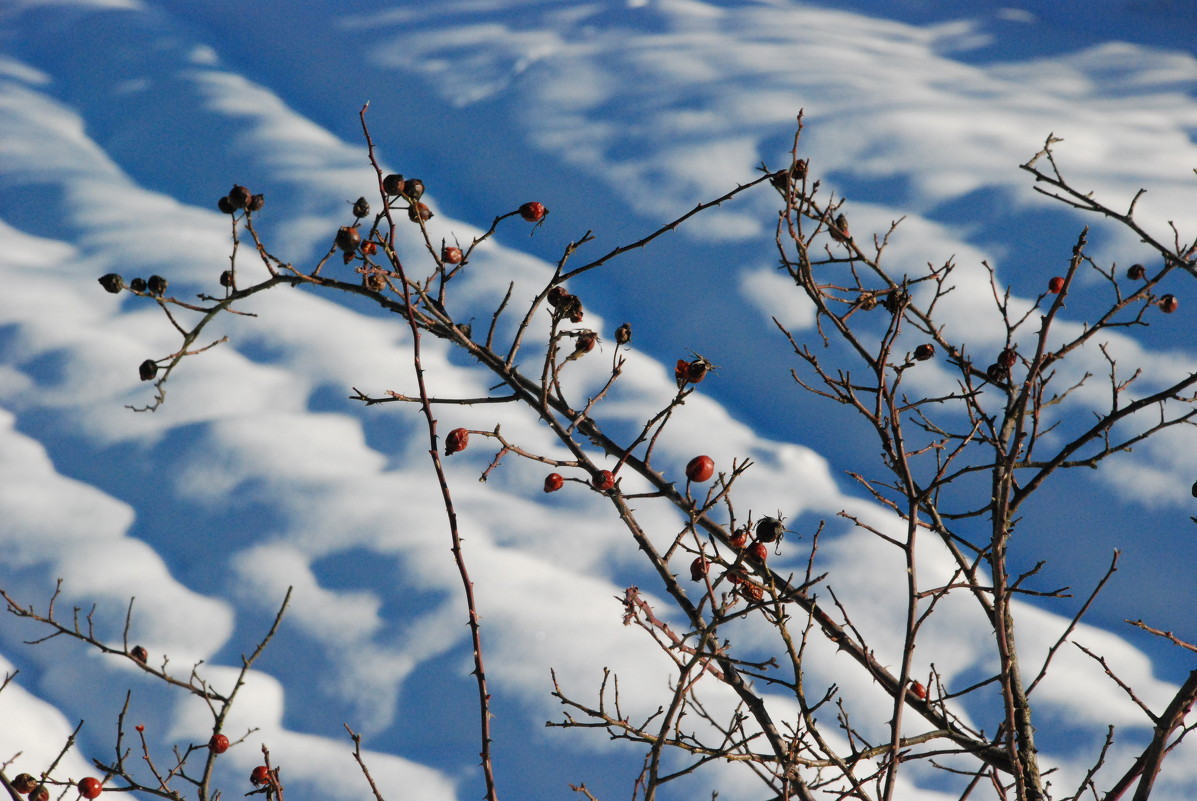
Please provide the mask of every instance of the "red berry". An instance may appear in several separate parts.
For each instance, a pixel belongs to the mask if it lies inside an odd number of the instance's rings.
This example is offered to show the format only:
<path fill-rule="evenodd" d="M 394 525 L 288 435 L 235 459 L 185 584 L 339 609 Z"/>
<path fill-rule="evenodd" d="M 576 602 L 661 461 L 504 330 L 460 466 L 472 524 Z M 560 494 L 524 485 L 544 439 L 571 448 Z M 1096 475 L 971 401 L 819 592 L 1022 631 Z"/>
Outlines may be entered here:
<path fill-rule="evenodd" d="M 1133 264 L 1128 268 L 1127 275 L 1130 280 L 1141 280 L 1145 277 L 1146 273 L 1144 265 L 1140 264 Z"/>
<path fill-rule="evenodd" d="M 361 253 L 365 255 L 375 255 L 377 252 L 377 244 L 373 241 L 369 240 L 362 243 L 360 247 Z"/>
<path fill-rule="evenodd" d="M 102 793 L 102 784 L 97 778 L 91 777 L 86 777 L 78 782 L 78 788 L 80 795 L 88 799 L 95 799 Z"/>
<path fill-rule="evenodd" d="M 548 493 L 558 491 L 563 487 L 564 481 L 563 477 L 557 473 L 551 473 L 545 478 L 544 485 L 544 492 Z"/>
<path fill-rule="evenodd" d="M 1056 276 L 1051 278 L 1048 284 L 1048 289 L 1050 293 L 1057 294 L 1064 288 L 1065 282 L 1065 278 L 1058 276 Z"/>
<path fill-rule="evenodd" d="M 592 481 L 592 485 L 597 489 L 601 491 L 607 491 L 612 489 L 615 484 L 614 474 L 608 470 L 602 470 L 596 472 L 593 476 Z"/>
<path fill-rule="evenodd" d="M 409 207 L 408 212 L 409 220 L 416 222 L 422 221 L 426 222 L 432 218 L 434 214 L 426 204 L 420 203 L 415 203 Z"/>
<path fill-rule="evenodd" d="M 338 231 L 335 240 L 336 246 L 346 253 L 350 253 L 356 250 L 361 243 L 361 237 L 357 226 L 342 226 Z"/>
<path fill-rule="evenodd" d="M 768 554 L 768 550 L 765 544 L 758 541 L 751 545 L 748 552 L 750 556 L 762 563 L 766 561 Z"/>
<path fill-rule="evenodd" d="M 926 700 L 927 696 L 927 690 L 919 681 L 912 681 L 910 688 L 910 693 L 920 700 Z"/>
<path fill-rule="evenodd" d="M 1167 294 L 1162 296 L 1158 302 L 1159 308 L 1165 313 L 1171 314 L 1177 310 L 1179 305 L 1178 299 L 1173 294 Z"/>
<path fill-rule="evenodd" d="M 921 361 L 925 361 L 933 358 L 935 351 L 935 345 L 928 343 L 918 345 L 914 352 L 914 359 Z"/>
<path fill-rule="evenodd" d="M 136 731 L 140 733 L 143 733 L 145 729 L 144 725 L 140 724 L 139 724 L 135 726 Z"/>
<path fill-rule="evenodd" d="M 23 795 L 31 792 L 38 784 L 37 779 L 28 773 L 20 773 L 11 782 L 12 786 L 18 793 Z"/>
<path fill-rule="evenodd" d="M 522 204 L 519 208 L 519 213 L 524 220 L 531 222 L 538 222 L 542 220 L 547 213 L 547 210 L 543 204 L 539 202 L 534 201 Z"/>
<path fill-rule="evenodd" d="M 137 644 L 130 652 L 130 656 L 136 661 L 144 665 L 148 660 L 148 651 L 143 647 Z"/>
<path fill-rule="evenodd" d="M 217 754 L 222 754 L 226 752 L 230 745 L 228 737 L 223 734 L 215 734 L 210 738 L 209 747 L 211 751 Z"/>
<path fill-rule="evenodd" d="M 49 801 L 50 795 L 48 788 L 44 784 L 39 784 L 29 793 L 29 801 Z"/>
<path fill-rule="evenodd" d="M 687 477 L 690 481 L 700 483 L 708 481 L 713 475 L 714 471 L 714 462 L 708 455 L 701 455 L 693 458 L 687 465 L 685 471 Z"/>
<path fill-rule="evenodd" d="M 747 540 L 747 528 L 743 528 L 735 531 L 729 540 L 729 544 L 734 548 L 738 550 L 745 547 Z"/>
<path fill-rule="evenodd" d="M 255 785 L 261 785 L 267 783 L 270 778 L 270 772 L 268 767 L 264 765 L 261 765 L 254 768 L 250 777 L 250 781 Z"/>
<path fill-rule="evenodd" d="M 453 246 L 445 246 L 442 250 L 441 257 L 443 262 L 451 264 L 457 264 L 462 261 L 463 255 L 460 248 Z"/>
<path fill-rule="evenodd" d="M 446 447 L 445 452 L 446 456 L 450 455 L 463 450 L 468 446 L 469 436 L 469 432 L 463 428 L 456 428 L 449 432 L 446 438 Z"/>
<path fill-rule="evenodd" d="M 708 564 L 704 557 L 699 556 L 690 564 L 691 578 L 694 581 L 702 581 L 707 574 L 708 570 Z"/>

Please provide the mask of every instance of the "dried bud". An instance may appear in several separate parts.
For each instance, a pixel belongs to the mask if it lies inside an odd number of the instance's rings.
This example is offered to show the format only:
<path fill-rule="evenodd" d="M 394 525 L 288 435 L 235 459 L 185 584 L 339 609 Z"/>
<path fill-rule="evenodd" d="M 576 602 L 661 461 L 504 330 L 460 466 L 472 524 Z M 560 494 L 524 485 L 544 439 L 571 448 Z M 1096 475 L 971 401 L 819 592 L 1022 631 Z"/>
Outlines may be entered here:
<path fill-rule="evenodd" d="M 228 200 L 235 209 L 245 209 L 252 200 L 252 196 L 249 190 L 244 186 L 238 185 L 234 185 L 228 194 Z"/>
<path fill-rule="evenodd" d="M 344 226 L 339 229 L 335 239 L 336 246 L 346 253 L 352 253 L 357 249 L 361 242 L 361 237 L 357 226 Z"/>
<path fill-rule="evenodd" d="M 108 273 L 97 280 L 108 293 L 116 294 L 120 292 L 124 286 L 123 278 L 119 274 L 113 273 Z"/>
<path fill-rule="evenodd" d="M 424 183 L 419 178 L 412 178 L 406 180 L 404 185 L 403 194 L 412 201 L 418 201 L 423 195 L 425 191 Z"/>
<path fill-rule="evenodd" d="M 934 357 L 935 351 L 935 345 L 928 343 L 918 345 L 914 352 L 914 358 L 919 361 L 927 361 Z"/>
<path fill-rule="evenodd" d="M 164 295 L 168 284 L 166 279 L 158 275 L 152 275 L 147 282 L 147 286 L 148 292 L 152 295 L 160 297 Z"/>
<path fill-rule="evenodd" d="M 615 342 L 619 345 L 625 345 L 630 342 L 632 329 L 630 323 L 625 322 L 625 323 L 618 327 L 615 333 Z"/>
<path fill-rule="evenodd" d="M 414 203 L 408 210 L 409 219 L 413 222 L 417 222 L 422 221 L 426 222 L 432 218 L 434 214 L 424 203 Z"/>
<path fill-rule="evenodd" d="M 353 203 L 352 212 L 355 217 L 360 219 L 366 217 L 370 214 L 370 207 L 368 202 L 365 197 L 360 197 Z"/>
<path fill-rule="evenodd" d="M 148 359 L 139 364 L 139 373 L 141 381 L 149 381 L 154 379 L 158 370 L 158 365 L 153 359 Z"/>
<path fill-rule="evenodd" d="M 146 281 L 141 278 L 133 278 L 129 286 L 132 291 L 140 293 L 145 292 L 147 287 Z"/>
<path fill-rule="evenodd" d="M 908 293 L 900 289 L 893 289 L 886 294 L 885 303 L 886 309 L 895 315 L 900 313 L 909 304 L 910 298 Z"/>
<path fill-rule="evenodd" d="M 402 174 L 389 174 L 384 177 L 382 186 L 386 195 L 391 196 L 398 196 L 404 193 L 405 182 Z"/>

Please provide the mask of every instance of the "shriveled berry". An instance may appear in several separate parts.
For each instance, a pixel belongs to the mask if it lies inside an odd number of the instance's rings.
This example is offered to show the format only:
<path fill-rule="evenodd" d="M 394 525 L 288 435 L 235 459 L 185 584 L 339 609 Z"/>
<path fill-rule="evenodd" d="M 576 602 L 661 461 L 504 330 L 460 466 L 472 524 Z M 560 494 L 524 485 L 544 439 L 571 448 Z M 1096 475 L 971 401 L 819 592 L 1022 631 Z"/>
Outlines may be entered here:
<path fill-rule="evenodd" d="M 1195 482 L 1192 486 L 1191 491 L 1191 495 L 1192 493 L 1193 497 L 1197 498 L 1197 482 Z"/>
<path fill-rule="evenodd" d="M 102 793 L 102 785 L 99 779 L 92 777 L 86 777 L 78 782 L 77 787 L 81 796 L 88 799 L 95 799 Z"/>
<path fill-rule="evenodd" d="M 404 176 L 400 174 L 389 174 L 384 177 L 382 185 L 384 193 L 390 196 L 397 196 L 403 194 L 405 183 Z"/>
<path fill-rule="evenodd" d="M 459 264 L 463 258 L 463 254 L 460 248 L 455 246 L 446 246 L 442 248 L 441 257 L 442 261 L 449 264 Z"/>
<path fill-rule="evenodd" d="M 544 485 L 544 492 L 549 493 L 558 491 L 563 487 L 564 481 L 563 477 L 557 473 L 551 473 L 545 478 Z"/>
<path fill-rule="evenodd" d="M 227 288 L 235 288 L 235 282 L 233 270 L 226 270 L 221 273 L 219 281 L 221 286 Z"/>
<path fill-rule="evenodd" d="M 531 222 L 538 222 L 542 220 L 547 213 L 547 210 L 543 204 L 537 201 L 533 201 L 522 204 L 519 208 L 519 213 L 524 220 Z"/>
<path fill-rule="evenodd" d="M 770 543 L 780 539 L 784 533 L 784 526 L 781 520 L 767 516 L 762 518 L 757 524 L 755 530 L 756 537 L 759 542 Z"/>
<path fill-rule="evenodd" d="M 614 474 L 608 470 L 600 470 L 595 473 L 592 478 L 592 485 L 597 489 L 601 491 L 607 491 L 612 489 L 615 484 Z"/>
<path fill-rule="evenodd" d="M 142 646 L 137 644 L 130 652 L 130 656 L 136 661 L 144 665 L 148 662 L 148 651 Z"/>
<path fill-rule="evenodd" d="M 918 345 L 914 352 L 914 359 L 921 361 L 926 361 L 934 357 L 935 351 L 935 345 L 928 343 Z"/>
<path fill-rule="evenodd" d="M 243 209 L 247 207 L 252 199 L 252 195 L 246 187 L 241 185 L 234 185 L 228 194 L 228 199 L 235 209 Z"/>
<path fill-rule="evenodd" d="M 367 240 L 361 244 L 360 251 L 363 255 L 370 256 L 377 254 L 377 244 L 372 240 Z"/>
<path fill-rule="evenodd" d="M 115 273 L 108 273 L 97 280 L 106 291 L 113 294 L 119 293 L 124 287 L 123 277 Z"/>
<path fill-rule="evenodd" d="M 413 222 L 417 222 L 422 221 L 426 222 L 432 218 L 435 214 L 424 203 L 415 203 L 409 208 L 408 213 L 409 219 Z"/>
<path fill-rule="evenodd" d="M 701 356 L 688 363 L 686 375 L 687 379 L 690 383 L 699 383 L 705 378 L 712 365 Z"/>
<path fill-rule="evenodd" d="M 1132 280 L 1142 280 L 1145 278 L 1146 272 L 1144 265 L 1140 264 L 1132 264 L 1127 271 L 1127 277 Z"/>
<path fill-rule="evenodd" d="M 50 795 L 48 788 L 43 784 L 38 784 L 29 794 L 29 801 L 49 801 Z"/>
<path fill-rule="evenodd" d="M 1165 313 L 1171 314 L 1177 310 L 1179 305 L 1179 301 L 1174 294 L 1166 294 L 1160 298 L 1158 304 L 1160 309 Z"/>
<path fill-rule="evenodd" d="M 1053 276 L 1048 283 L 1048 291 L 1053 294 L 1057 294 L 1061 292 L 1065 285 L 1065 279 L 1060 276 Z"/>
<path fill-rule="evenodd" d="M 629 343 L 632 335 L 632 329 L 630 323 L 625 322 L 615 330 L 615 340 L 618 345 L 625 345 Z"/>
<path fill-rule="evenodd" d="M 768 554 L 768 550 L 765 544 L 759 541 L 752 544 L 748 550 L 748 555 L 753 558 L 762 563 L 766 561 Z"/>
<path fill-rule="evenodd" d="M 229 214 L 235 214 L 237 210 L 227 195 L 219 198 L 218 203 L 218 208 L 222 213 Z"/>
<path fill-rule="evenodd" d="M 150 294 L 159 297 L 165 294 L 166 289 L 168 285 L 168 281 L 164 278 L 158 275 L 152 275 L 147 282 L 147 289 Z"/>
<path fill-rule="evenodd" d="M 691 564 L 690 567 L 691 577 L 692 581 L 702 581 L 708 572 L 709 566 L 707 560 L 699 555 Z"/>
<path fill-rule="evenodd" d="M 212 735 L 208 747 L 213 753 L 222 754 L 226 752 L 230 746 L 230 742 L 227 736 L 221 733 Z"/>
<path fill-rule="evenodd" d="M 405 182 L 403 193 L 406 197 L 413 201 L 418 201 L 423 195 L 425 191 L 424 183 L 419 178 L 409 178 Z"/>
<path fill-rule="evenodd" d="M 927 691 L 925 686 L 918 681 L 913 681 L 910 686 L 910 693 L 919 700 L 926 700 L 927 696 Z"/>
<path fill-rule="evenodd" d="M 986 375 L 990 381 L 997 382 L 1004 380 L 1008 375 L 1008 370 L 1002 365 L 998 363 L 994 363 L 987 368 Z"/>
<path fill-rule="evenodd" d="M 685 472 L 688 479 L 693 482 L 702 483 L 708 481 L 713 476 L 714 470 L 714 463 L 710 456 L 704 455 L 699 455 L 690 460 L 686 467 Z"/>
<path fill-rule="evenodd" d="M 559 306 L 563 301 L 573 296 L 561 285 L 557 285 L 552 287 L 546 295 L 546 299 L 549 304 L 555 308 Z"/>
<path fill-rule="evenodd" d="M 455 428 L 449 432 L 446 438 L 446 443 L 445 454 L 448 456 L 463 450 L 468 446 L 469 436 L 469 432 L 463 428 Z"/>
<path fill-rule="evenodd" d="M 1004 368 L 1008 369 L 1014 366 L 1017 361 L 1017 353 L 1015 349 L 1011 348 L 1004 348 L 999 354 L 997 361 Z"/>
<path fill-rule="evenodd" d="M 359 230 L 357 226 L 344 226 L 339 228 L 335 240 L 336 246 L 346 253 L 351 253 L 357 249 L 361 242 L 361 238 Z"/>
<path fill-rule="evenodd" d="M 892 314 L 898 314 L 903 311 L 910 301 L 910 297 L 908 293 L 899 289 L 895 289 L 888 292 L 885 297 L 884 302 L 885 308 Z"/>
<path fill-rule="evenodd" d="M 262 209 L 264 205 L 264 194 L 253 194 L 250 200 L 246 207 L 247 211 L 252 212 L 256 212 Z"/>
<path fill-rule="evenodd" d="M 370 214 L 370 206 L 365 197 L 360 197 L 353 203 L 352 212 L 355 217 L 360 219 L 366 217 Z"/>
<path fill-rule="evenodd" d="M 132 279 L 129 285 L 130 289 L 137 293 L 145 292 L 147 287 L 145 279 L 139 277 Z"/>
<path fill-rule="evenodd" d="M 589 352 L 593 350 L 597 343 L 598 337 L 593 331 L 585 331 L 576 337 L 574 350 L 566 359 L 570 361 L 577 359 Z"/>
<path fill-rule="evenodd" d="M 27 773 L 20 773 L 11 782 L 13 788 L 22 795 L 30 793 L 38 784 L 38 779 Z"/>
<path fill-rule="evenodd" d="M 368 289 L 372 291 L 379 292 L 386 288 L 386 281 L 384 276 L 379 273 L 367 273 L 363 275 L 363 285 Z"/>
<path fill-rule="evenodd" d="M 148 359 L 139 364 L 139 376 L 142 381 L 149 381 L 154 379 L 158 370 L 158 365 L 153 359 Z"/>
<path fill-rule="evenodd" d="M 729 543 L 734 549 L 739 550 L 744 548 L 747 542 L 747 528 L 746 527 L 735 530 L 729 540 Z"/>
<path fill-rule="evenodd" d="M 264 765 L 256 766 L 251 773 L 250 780 L 254 785 L 262 785 L 268 783 L 270 780 L 270 771 L 268 767 Z"/>

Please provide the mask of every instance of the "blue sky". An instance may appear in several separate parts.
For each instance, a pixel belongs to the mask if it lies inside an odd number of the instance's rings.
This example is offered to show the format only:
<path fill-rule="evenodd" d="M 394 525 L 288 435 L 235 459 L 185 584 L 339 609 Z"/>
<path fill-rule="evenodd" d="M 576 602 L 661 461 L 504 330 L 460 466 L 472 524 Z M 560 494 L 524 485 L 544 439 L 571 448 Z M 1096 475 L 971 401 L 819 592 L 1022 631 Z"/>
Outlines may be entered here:
<path fill-rule="evenodd" d="M 276 254 L 300 264 L 316 259 L 372 181 L 356 116 L 364 101 L 383 164 L 426 181 L 437 234 L 469 240 L 497 215 L 535 197 L 553 212 L 536 234 L 507 225 L 461 283 L 458 314 L 484 321 L 510 280 L 527 299 L 544 283 L 565 244 L 593 228 L 596 256 L 787 159 L 797 112 L 807 110 L 803 150 L 827 186 L 846 196 L 854 230 L 881 230 L 905 216 L 887 258 L 912 270 L 955 256 L 961 289 L 944 322 L 981 351 L 997 342 L 980 264 L 986 260 L 1025 302 L 1064 266 L 1081 225 L 1093 225 L 1094 257 L 1123 266 L 1145 257 L 1134 239 L 1042 200 L 1018 167 L 1055 132 L 1060 162 L 1077 183 L 1116 203 L 1147 187 L 1139 212 L 1158 236 L 1172 219 L 1191 239 L 1197 63 L 1187 48 L 1197 27 L 1188 4 L 1101 2 L 1064 14 L 1053 4 L 948 3 L 636 2 L 158 2 L 15 1 L 0 12 L 0 534 L 0 588 L 42 604 L 60 576 L 69 603 L 98 606 L 97 620 L 117 632 L 130 594 L 137 597 L 133 637 L 178 666 L 204 660 L 214 679 L 226 677 L 263 629 L 287 586 L 297 588 L 292 614 L 238 707 L 231 727 L 254 725 L 287 771 L 292 799 L 328 794 L 351 768 L 343 721 L 365 733 L 376 778 L 436 800 L 480 795 L 466 627 L 414 411 L 356 407 L 348 392 L 411 388 L 404 327 L 355 301 L 286 291 L 254 301 L 257 317 L 224 321 L 231 342 L 183 365 L 160 412 L 136 416 L 123 407 L 149 399 L 136 365 L 177 347 L 158 309 L 103 293 L 93 279 L 106 272 L 165 275 L 180 295 L 212 290 L 228 261 L 228 223 L 214 203 L 236 181 L 268 197 L 260 225 Z M 805 533 L 829 520 L 824 557 L 837 593 L 855 603 L 880 648 L 896 609 L 883 552 L 836 520 L 841 509 L 883 520 L 844 474 L 876 458 L 867 430 L 799 392 L 787 373 L 794 364 L 769 317 L 809 335 L 812 311 L 778 276 L 772 230 L 776 198 L 760 190 L 570 286 L 586 301 L 588 324 L 605 331 L 631 320 L 636 332 L 624 387 L 603 409 L 614 428 L 643 419 L 671 393 L 673 360 L 696 350 L 720 365 L 661 446 L 679 470 L 699 445 L 722 465 L 747 455 L 759 463 L 738 504 L 789 515 Z M 450 462 L 489 638 L 498 727 L 497 771 L 509 797 L 556 798 L 583 779 L 604 799 L 625 797 L 639 765 L 635 754 L 596 737 L 543 729 L 558 713 L 547 694 L 550 665 L 582 696 L 595 689 L 603 665 L 620 670 L 630 705 L 653 706 L 666 676 L 652 645 L 621 625 L 615 593 L 646 578 L 617 522 L 589 492 L 541 494 L 542 468 L 514 462 L 480 485 L 485 455 L 468 451 Z M 1153 703 L 1189 672 L 1191 660 L 1121 623 L 1139 616 L 1192 641 L 1191 484 L 1197 473 L 1193 434 L 1177 430 L 1093 475 L 1064 475 L 1036 505 L 1015 558 L 1048 561 L 1042 583 L 1087 593 L 1119 547 L 1122 568 L 1077 638 L 1104 651 Z M 86 757 L 106 754 L 125 688 L 156 745 L 206 740 L 207 712 L 67 643 L 22 647 L 34 630 L 0 621 L 0 668 L 23 671 L 1 702 L 0 759 L 45 760 L 80 717 L 89 721 L 67 771 L 82 776 Z M 1146 721 L 1083 656 L 1068 654 L 1059 683 L 1042 688 L 1049 757 L 1073 778 L 1109 720 L 1142 737 Z M 1177 278 L 1181 311 L 1113 347 L 1160 377 L 1193 369 L 1193 308 Z M 958 609 L 925 641 L 926 659 L 959 681 L 985 670 L 989 656 Z M 488 407 L 443 414 L 441 426 L 494 427 L 549 450 L 548 434 L 514 411 Z M 434 341 L 427 359 L 445 394 L 484 393 L 489 381 Z M 1044 647 L 1076 603 L 1024 608 L 1027 647 Z M 728 767 L 678 790 L 755 798 L 751 782 Z M 1181 754 L 1164 773 L 1158 798 L 1192 798 L 1197 761 Z M 259 759 L 252 744 L 226 757 L 229 792 Z M 939 798 L 935 777 L 912 771 L 900 797 Z M 810 673 L 868 699 L 829 656 Z M 645 519 L 670 531 L 672 514 L 645 508 Z M 1069 324 L 1083 323 L 1084 293 L 1078 291 Z M 579 393 L 602 377 L 578 373 Z"/>

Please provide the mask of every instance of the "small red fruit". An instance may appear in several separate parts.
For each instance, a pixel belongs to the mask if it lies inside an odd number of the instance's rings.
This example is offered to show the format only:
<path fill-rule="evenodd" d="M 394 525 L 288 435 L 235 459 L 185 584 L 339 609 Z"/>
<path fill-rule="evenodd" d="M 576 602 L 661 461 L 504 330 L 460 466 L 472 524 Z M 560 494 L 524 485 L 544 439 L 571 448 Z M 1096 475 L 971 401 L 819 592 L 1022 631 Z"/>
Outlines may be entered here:
<path fill-rule="evenodd" d="M 742 528 L 733 532 L 732 536 L 729 540 L 729 544 L 734 548 L 738 550 L 742 549 L 746 545 L 747 539 L 747 528 Z"/>
<path fill-rule="evenodd" d="M 545 478 L 544 485 L 544 492 L 548 493 L 558 491 L 563 487 L 564 481 L 563 477 L 557 473 L 551 473 Z"/>
<path fill-rule="evenodd" d="M 426 204 L 420 203 L 415 203 L 409 207 L 408 212 L 409 219 L 413 222 L 417 222 L 422 221 L 426 222 L 432 218 L 434 214 Z"/>
<path fill-rule="evenodd" d="M 714 463 L 710 456 L 705 455 L 701 455 L 693 458 L 687 465 L 685 471 L 687 477 L 690 481 L 700 483 L 708 481 L 713 475 L 714 471 Z"/>
<path fill-rule="evenodd" d="M 23 795 L 31 792 L 38 784 L 37 779 L 28 773 L 20 773 L 11 782 L 12 786 L 18 793 Z"/>
<path fill-rule="evenodd" d="M 357 226 L 342 226 L 338 231 L 335 240 L 336 246 L 346 253 L 350 253 L 357 249 L 361 242 L 361 237 Z"/>
<path fill-rule="evenodd" d="M 216 754 L 222 754 L 226 752 L 230 746 L 229 738 L 223 734 L 214 734 L 211 738 L 209 744 L 209 749 Z"/>
<path fill-rule="evenodd" d="M 1144 265 L 1140 264 L 1133 264 L 1128 268 L 1127 275 L 1130 280 L 1143 280 L 1146 274 Z"/>
<path fill-rule="evenodd" d="M 143 647 L 137 644 L 130 652 L 130 656 L 136 661 L 144 665 L 148 660 L 148 651 Z"/>
<path fill-rule="evenodd" d="M 95 799 L 102 793 L 102 784 L 97 778 L 91 777 L 86 777 L 78 782 L 78 789 L 81 796 L 88 799 Z"/>
<path fill-rule="evenodd" d="M 377 252 L 377 244 L 373 241 L 369 240 L 362 243 L 360 247 L 360 252 L 364 255 L 375 255 Z"/>
<path fill-rule="evenodd" d="M 911 684 L 910 689 L 911 694 L 919 700 L 926 700 L 927 696 L 927 691 L 924 685 L 917 681 L 913 681 Z"/>
<path fill-rule="evenodd" d="M 592 481 L 592 485 L 597 489 L 601 491 L 609 491 L 614 487 L 615 481 L 613 473 L 608 470 L 602 470 L 596 472 L 593 476 Z"/>
<path fill-rule="evenodd" d="M 463 254 L 460 248 L 453 246 L 446 246 L 442 248 L 441 257 L 443 262 L 451 264 L 457 264 L 461 262 L 463 258 Z"/>
<path fill-rule="evenodd" d="M 449 432 L 446 438 L 446 447 L 445 452 L 446 456 L 450 455 L 463 450 L 468 446 L 469 436 L 469 432 L 463 428 L 456 428 Z"/>
<path fill-rule="evenodd" d="M 39 784 L 29 793 L 29 801 L 49 801 L 50 795 L 48 788 L 43 784 Z"/>
<path fill-rule="evenodd" d="M 1057 294 L 1061 292 L 1065 285 L 1065 278 L 1058 276 L 1054 276 L 1049 281 L 1048 286 L 1048 290 L 1050 293 Z"/>
<path fill-rule="evenodd" d="M 135 727 L 136 731 L 140 733 L 143 733 L 145 729 L 144 725 L 138 723 Z"/>
<path fill-rule="evenodd" d="M 708 564 L 704 557 L 699 556 L 690 564 L 691 579 L 694 581 L 702 581 L 707 574 L 708 570 Z"/>
<path fill-rule="evenodd" d="M 1173 294 L 1167 294 L 1162 296 L 1158 302 L 1159 308 L 1165 313 L 1171 314 L 1177 310 L 1179 305 L 1178 299 Z"/>
<path fill-rule="evenodd" d="M 547 210 L 543 204 L 539 202 L 534 201 L 522 204 L 519 208 L 519 213 L 524 220 L 531 222 L 538 222 L 542 220 L 547 213 Z"/>
<path fill-rule="evenodd" d="M 748 551 L 749 556 L 763 563 L 766 561 L 768 554 L 768 549 L 764 543 L 758 541 L 751 546 Z"/>
<path fill-rule="evenodd" d="M 250 780 L 254 785 L 259 785 L 266 784 L 270 779 L 270 771 L 268 767 L 264 765 L 256 766 L 251 773 Z"/>
<path fill-rule="evenodd" d="M 934 345 L 929 343 L 925 343 L 919 345 L 914 352 L 914 358 L 919 361 L 925 361 L 933 358 L 935 351 Z"/>

